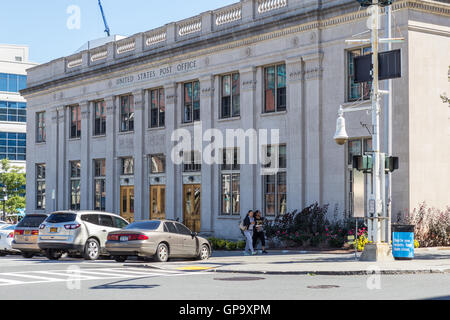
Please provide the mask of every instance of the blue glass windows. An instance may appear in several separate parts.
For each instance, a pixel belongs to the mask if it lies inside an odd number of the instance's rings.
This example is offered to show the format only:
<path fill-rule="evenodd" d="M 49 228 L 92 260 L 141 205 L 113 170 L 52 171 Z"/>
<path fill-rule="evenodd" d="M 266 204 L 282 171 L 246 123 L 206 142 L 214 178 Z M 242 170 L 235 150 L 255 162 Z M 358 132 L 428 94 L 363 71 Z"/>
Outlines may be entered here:
<path fill-rule="evenodd" d="M 19 122 L 25 123 L 26 121 L 26 103 L 18 102 L 14 102 L 0 101 L 0 121 Z"/>
<path fill-rule="evenodd" d="M 0 132 L 0 159 L 7 159 L 15 161 L 17 160 L 22 161 L 26 161 L 26 133 L 18 133 L 4 132 Z"/>
<path fill-rule="evenodd" d="M 5 92 L 11 92 L 18 93 L 20 89 L 21 90 L 26 88 L 27 77 L 24 75 L 0 73 L 0 91 Z"/>

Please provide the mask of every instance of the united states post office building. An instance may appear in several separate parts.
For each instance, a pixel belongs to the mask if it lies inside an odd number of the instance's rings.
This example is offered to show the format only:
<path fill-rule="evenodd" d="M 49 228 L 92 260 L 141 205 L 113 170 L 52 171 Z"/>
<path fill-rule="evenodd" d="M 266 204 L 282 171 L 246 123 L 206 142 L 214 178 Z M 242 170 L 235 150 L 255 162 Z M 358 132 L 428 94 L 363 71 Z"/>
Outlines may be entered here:
<path fill-rule="evenodd" d="M 369 105 L 369 84 L 357 84 L 352 80 L 353 57 L 371 52 L 367 46 L 345 44 L 345 40 L 367 30 L 368 13 L 352 0 L 243 0 L 232 5 L 115 41 L 28 69 L 28 87 L 22 91 L 28 102 L 27 145 L 27 212 L 87 209 L 103 210 L 121 215 L 130 220 L 161 218 L 178 219 L 194 230 L 217 237 L 234 238 L 240 237 L 239 222 L 249 209 L 260 209 L 266 217 L 274 217 L 316 203 L 329 204 L 331 213 L 336 205 L 340 216 L 351 213 L 353 195 L 370 190 L 370 179 L 366 177 L 356 183 L 351 166 L 351 156 L 371 151 L 371 115 L 364 112 L 345 114 L 350 141 L 342 148 L 333 141 L 339 105 Z M 444 1 L 400 0 L 393 3 L 394 37 L 405 37 L 406 42 L 393 45 L 402 51 L 402 78 L 393 80 L 393 153 L 400 158 L 400 169 L 393 174 L 392 214 L 417 206 L 422 200 L 433 206 L 444 207 L 450 204 L 450 132 L 449 107 L 440 100 L 440 93 L 449 92 L 448 69 L 450 62 L 450 5 Z M 182 164 L 174 164 L 170 156 L 175 143 L 171 141 L 172 133 L 179 128 L 192 132 L 200 120 L 204 131 L 213 127 L 223 132 L 227 129 L 279 129 L 279 144 L 266 146 L 267 152 L 278 151 L 280 169 L 276 174 L 262 175 L 263 166 L 256 164 L 210 165 L 196 162 L 198 150 L 184 151 Z M 224 155 L 233 158 L 240 150 L 223 148 Z M 369 37 L 367 32 L 356 37 Z M 380 128 L 384 128 L 384 113 Z"/>

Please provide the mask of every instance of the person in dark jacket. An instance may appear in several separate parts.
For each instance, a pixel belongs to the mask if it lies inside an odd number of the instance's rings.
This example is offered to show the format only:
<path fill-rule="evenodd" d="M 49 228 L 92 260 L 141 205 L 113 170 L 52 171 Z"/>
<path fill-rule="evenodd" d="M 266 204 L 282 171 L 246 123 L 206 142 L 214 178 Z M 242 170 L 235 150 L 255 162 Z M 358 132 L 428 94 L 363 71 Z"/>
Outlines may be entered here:
<path fill-rule="evenodd" d="M 243 222 L 245 229 L 243 232 L 246 239 L 246 245 L 244 253 L 245 255 L 249 255 L 249 251 L 251 251 L 252 256 L 253 255 L 257 254 L 256 253 L 253 247 L 253 233 L 255 225 L 255 223 L 254 214 L 252 210 L 250 210 L 245 218 Z"/>
<path fill-rule="evenodd" d="M 268 253 L 265 249 L 265 236 L 263 224 L 264 224 L 264 219 L 261 214 L 261 213 L 258 209 L 254 214 L 255 220 L 255 226 L 253 234 L 253 244 L 255 252 L 259 239 L 261 242 L 262 247 L 262 251 L 263 255 Z"/>

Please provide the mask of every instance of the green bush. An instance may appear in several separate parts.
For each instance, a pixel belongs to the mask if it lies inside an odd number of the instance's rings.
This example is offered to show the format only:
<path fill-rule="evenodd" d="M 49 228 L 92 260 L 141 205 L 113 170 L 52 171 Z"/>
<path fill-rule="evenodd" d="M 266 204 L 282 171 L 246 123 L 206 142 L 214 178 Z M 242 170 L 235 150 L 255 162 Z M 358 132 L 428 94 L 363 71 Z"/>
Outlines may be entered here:
<path fill-rule="evenodd" d="M 246 241 L 241 240 L 237 242 L 237 249 L 240 250 L 244 250 L 246 245 Z"/>
<path fill-rule="evenodd" d="M 226 249 L 230 251 L 232 251 L 236 250 L 237 246 L 237 243 L 236 242 L 228 241 L 226 243 Z"/>

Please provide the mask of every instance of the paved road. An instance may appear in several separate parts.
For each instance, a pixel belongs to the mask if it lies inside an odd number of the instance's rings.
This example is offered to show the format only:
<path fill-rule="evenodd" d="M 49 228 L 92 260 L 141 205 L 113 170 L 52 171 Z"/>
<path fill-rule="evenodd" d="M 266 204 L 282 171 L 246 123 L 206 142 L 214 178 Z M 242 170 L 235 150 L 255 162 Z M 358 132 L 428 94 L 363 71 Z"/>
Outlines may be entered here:
<path fill-rule="evenodd" d="M 149 263 L 132 262 L 121 264 L 106 260 L 93 262 L 71 259 L 63 259 L 56 262 L 37 257 L 28 261 L 18 256 L 0 257 L 0 298 L 9 300 L 26 299 L 32 300 L 37 299 L 65 300 L 76 299 L 127 299 L 134 300 L 147 299 L 192 300 L 228 300 L 246 300 L 258 298 L 262 300 L 319 299 L 344 299 L 349 300 L 372 299 L 450 299 L 450 274 L 348 276 L 273 275 L 250 275 L 210 272 L 194 262 L 187 261 L 164 264 L 150 263 L 155 268 L 142 268 Z"/>

